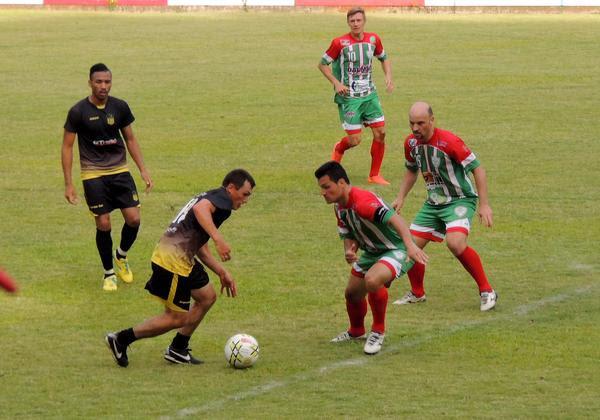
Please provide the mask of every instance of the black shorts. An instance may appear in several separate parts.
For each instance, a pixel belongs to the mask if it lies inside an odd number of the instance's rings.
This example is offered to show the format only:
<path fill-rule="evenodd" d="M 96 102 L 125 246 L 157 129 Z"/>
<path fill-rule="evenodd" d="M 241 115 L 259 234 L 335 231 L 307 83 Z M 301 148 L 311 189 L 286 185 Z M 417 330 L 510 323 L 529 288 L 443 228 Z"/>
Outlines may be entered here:
<path fill-rule="evenodd" d="M 107 175 L 83 181 L 83 185 L 85 197 L 90 212 L 97 216 L 102 214 L 109 213 L 115 209 L 120 209 L 140 206 L 136 186 L 130 172 L 124 172 L 112 175 Z"/>
<path fill-rule="evenodd" d="M 152 273 L 151 277 L 146 284 L 145 288 L 151 294 L 161 300 L 169 308 L 176 311 L 183 312 L 188 311 L 191 303 L 191 290 L 201 288 L 205 286 L 209 283 L 209 278 L 202 264 L 196 262 L 187 278 L 173 273 L 152 262 Z"/>

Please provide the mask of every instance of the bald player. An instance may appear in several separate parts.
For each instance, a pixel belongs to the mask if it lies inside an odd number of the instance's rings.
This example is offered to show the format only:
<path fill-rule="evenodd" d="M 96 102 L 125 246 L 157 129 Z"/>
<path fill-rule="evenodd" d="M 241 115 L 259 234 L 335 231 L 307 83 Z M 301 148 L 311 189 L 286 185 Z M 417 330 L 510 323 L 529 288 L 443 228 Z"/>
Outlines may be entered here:
<path fill-rule="evenodd" d="M 414 185 L 420 172 L 425 182 L 427 193 L 427 198 L 410 227 L 414 241 L 422 249 L 431 241 L 441 242 L 445 240 L 448 248 L 474 279 L 478 287 L 480 296 L 480 311 L 487 311 L 495 307 L 498 296 L 489 283 L 479 255 L 467 242 L 473 216 L 476 211 L 482 224 L 487 227 L 492 227 L 492 210 L 489 204 L 486 174 L 475 154 L 467 147 L 463 140 L 451 132 L 435 127 L 435 118 L 431 106 L 425 102 L 415 102 L 410 109 L 409 114 L 410 135 L 406 137 L 404 144 L 406 172 L 400 186 L 397 198 L 392 203 L 393 208 L 400 213 L 407 195 Z M 424 286 L 425 265 L 416 262 L 408 273 L 412 289 L 402 298 L 393 303 L 398 305 L 423 302 L 426 298 Z"/>

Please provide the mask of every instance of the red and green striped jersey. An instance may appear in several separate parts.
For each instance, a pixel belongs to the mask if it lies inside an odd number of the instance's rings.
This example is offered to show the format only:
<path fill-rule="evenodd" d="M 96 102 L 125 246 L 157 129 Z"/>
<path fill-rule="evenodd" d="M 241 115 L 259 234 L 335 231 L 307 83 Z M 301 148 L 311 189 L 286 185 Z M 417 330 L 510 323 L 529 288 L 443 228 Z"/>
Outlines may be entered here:
<path fill-rule="evenodd" d="M 394 210 L 379 197 L 373 193 L 353 186 L 350 191 L 349 199 L 345 206 L 338 204 L 334 206 L 338 223 L 338 231 L 341 238 L 356 240 L 362 250 L 373 253 L 377 253 L 399 249 L 406 251 L 404 243 L 394 228 L 387 223 L 394 214 Z"/>
<path fill-rule="evenodd" d="M 368 96 L 376 90 L 372 78 L 372 67 L 373 57 L 376 57 L 379 61 L 383 61 L 387 59 L 380 37 L 377 34 L 364 32 L 362 41 L 357 40 L 352 37 L 350 33 L 334 39 L 329 47 L 322 57 L 321 63 L 327 65 L 333 63 L 332 70 L 334 76 L 343 84 L 349 87 L 349 91 L 348 98 L 359 98 Z"/>
<path fill-rule="evenodd" d="M 469 176 L 470 172 L 481 164 L 476 157 L 460 138 L 449 131 L 435 128 L 431 139 L 427 142 L 419 141 L 411 134 L 405 139 L 404 146 L 406 166 L 409 170 L 416 172 L 420 170 L 425 181 L 428 195 L 427 201 L 431 204 L 436 205 L 446 204 L 461 198 L 477 198 L 477 192 Z"/>

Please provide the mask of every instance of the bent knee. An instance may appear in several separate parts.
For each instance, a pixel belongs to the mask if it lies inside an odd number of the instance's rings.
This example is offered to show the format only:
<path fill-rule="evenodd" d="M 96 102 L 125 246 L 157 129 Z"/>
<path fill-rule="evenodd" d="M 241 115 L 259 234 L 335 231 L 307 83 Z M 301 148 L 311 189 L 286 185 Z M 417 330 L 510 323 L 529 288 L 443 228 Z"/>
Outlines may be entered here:
<path fill-rule="evenodd" d="M 133 228 L 137 228 L 140 226 L 141 222 L 141 218 L 138 214 L 138 216 L 128 218 L 125 222 L 129 227 Z"/>
<path fill-rule="evenodd" d="M 169 313 L 169 319 L 172 329 L 176 328 L 180 328 L 188 324 L 189 322 L 189 317 L 190 313 L 188 312 L 174 312 L 174 311 Z"/>
<path fill-rule="evenodd" d="M 377 291 L 378 290 L 382 287 L 381 281 L 375 278 L 371 278 L 368 276 L 366 277 L 365 278 L 365 287 L 368 293 L 372 293 Z"/>
<path fill-rule="evenodd" d="M 465 250 L 467 246 L 467 245 L 466 241 L 457 241 L 455 242 L 447 242 L 447 246 L 448 248 L 454 256 L 458 256 L 462 254 Z"/>

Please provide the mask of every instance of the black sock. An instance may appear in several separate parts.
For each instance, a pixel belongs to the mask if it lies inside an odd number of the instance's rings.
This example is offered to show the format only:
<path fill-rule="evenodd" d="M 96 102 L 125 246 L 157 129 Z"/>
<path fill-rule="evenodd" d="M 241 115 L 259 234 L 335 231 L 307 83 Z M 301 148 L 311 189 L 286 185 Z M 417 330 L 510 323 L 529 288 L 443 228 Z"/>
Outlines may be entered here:
<path fill-rule="evenodd" d="M 96 243 L 97 247 L 102 263 L 104 270 L 108 271 L 113 269 L 112 252 L 112 242 L 111 231 L 102 231 L 97 229 L 96 236 Z"/>
<path fill-rule="evenodd" d="M 123 346 L 128 346 L 132 343 L 137 340 L 134 333 L 133 328 L 128 328 L 117 333 L 117 342 Z"/>
<path fill-rule="evenodd" d="M 123 252 L 127 252 L 131 247 L 136 239 L 139 229 L 139 225 L 134 227 L 130 226 L 126 223 L 123 226 L 121 233 L 120 248 Z"/>
<path fill-rule="evenodd" d="M 175 337 L 173 339 L 171 345 L 172 348 L 179 349 L 187 349 L 189 344 L 190 336 L 186 336 L 179 333 L 177 333 Z"/>

